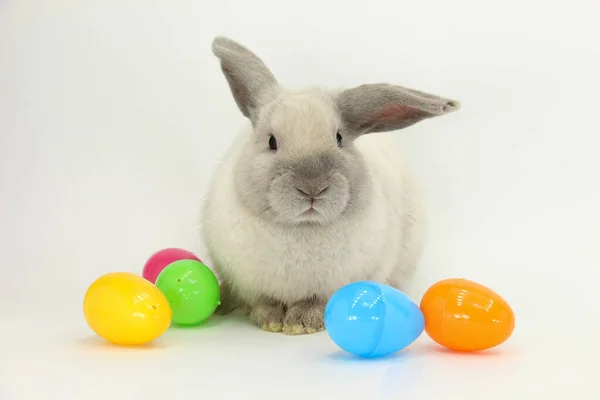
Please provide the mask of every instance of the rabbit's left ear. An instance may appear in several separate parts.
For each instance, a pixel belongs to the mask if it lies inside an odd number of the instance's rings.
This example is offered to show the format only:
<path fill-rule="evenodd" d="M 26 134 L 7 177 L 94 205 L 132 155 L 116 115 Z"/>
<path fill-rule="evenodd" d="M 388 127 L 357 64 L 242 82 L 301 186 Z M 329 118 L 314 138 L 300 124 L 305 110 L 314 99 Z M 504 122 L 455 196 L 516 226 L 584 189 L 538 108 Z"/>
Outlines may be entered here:
<path fill-rule="evenodd" d="M 402 129 L 428 118 L 439 116 L 458 110 L 461 106 L 458 101 L 443 98 L 411 89 L 387 84 L 367 84 L 343 91 L 338 95 L 337 102 L 345 128 L 356 135 L 369 133 L 389 131 Z"/>

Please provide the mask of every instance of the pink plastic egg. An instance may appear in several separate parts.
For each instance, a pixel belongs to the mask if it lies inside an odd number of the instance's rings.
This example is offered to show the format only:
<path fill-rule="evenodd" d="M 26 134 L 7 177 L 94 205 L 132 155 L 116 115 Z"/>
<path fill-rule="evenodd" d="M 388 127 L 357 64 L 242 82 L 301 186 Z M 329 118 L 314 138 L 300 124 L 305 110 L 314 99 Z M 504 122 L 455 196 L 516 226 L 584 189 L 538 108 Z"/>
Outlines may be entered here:
<path fill-rule="evenodd" d="M 183 249 L 177 248 L 165 248 L 153 254 L 146 262 L 143 269 L 142 276 L 154 285 L 158 276 L 166 266 L 176 261 L 183 260 L 193 260 L 201 262 L 201 260 L 193 253 Z"/>

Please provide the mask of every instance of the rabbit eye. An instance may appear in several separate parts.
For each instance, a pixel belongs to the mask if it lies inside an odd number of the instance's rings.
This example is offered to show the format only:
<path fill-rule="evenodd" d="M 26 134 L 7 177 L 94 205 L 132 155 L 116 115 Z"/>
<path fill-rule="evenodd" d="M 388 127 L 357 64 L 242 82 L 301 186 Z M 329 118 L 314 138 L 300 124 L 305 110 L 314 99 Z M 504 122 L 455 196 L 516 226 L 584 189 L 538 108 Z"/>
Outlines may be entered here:
<path fill-rule="evenodd" d="M 337 142 L 338 147 L 342 148 L 342 137 L 340 133 L 338 132 L 336 136 Z"/>
<path fill-rule="evenodd" d="M 276 138 L 272 135 L 271 134 L 269 141 L 269 146 L 271 150 L 276 151 L 277 149 L 277 143 Z"/>

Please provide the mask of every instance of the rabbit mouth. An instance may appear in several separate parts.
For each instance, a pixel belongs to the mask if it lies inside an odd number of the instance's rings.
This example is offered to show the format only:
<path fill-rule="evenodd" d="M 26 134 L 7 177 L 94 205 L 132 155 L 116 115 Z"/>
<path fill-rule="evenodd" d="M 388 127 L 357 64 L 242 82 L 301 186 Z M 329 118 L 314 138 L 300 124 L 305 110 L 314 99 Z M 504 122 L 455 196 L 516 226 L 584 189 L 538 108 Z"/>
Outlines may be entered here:
<path fill-rule="evenodd" d="M 310 219 L 317 218 L 321 218 L 322 216 L 320 212 L 312 206 L 307 209 L 299 214 L 298 216 L 304 218 L 312 218 Z"/>
<path fill-rule="evenodd" d="M 315 207 L 311 206 L 298 214 L 295 219 L 297 223 L 323 223 L 327 221 L 326 215 L 324 214 Z"/>
<path fill-rule="evenodd" d="M 311 223 L 329 223 L 336 219 L 344 210 L 347 203 L 350 199 L 350 193 L 349 186 L 345 177 L 335 175 L 326 179 L 299 179 L 292 173 L 280 175 L 272 181 L 267 194 L 267 199 L 276 220 L 283 222 L 294 224 L 306 222 Z"/>

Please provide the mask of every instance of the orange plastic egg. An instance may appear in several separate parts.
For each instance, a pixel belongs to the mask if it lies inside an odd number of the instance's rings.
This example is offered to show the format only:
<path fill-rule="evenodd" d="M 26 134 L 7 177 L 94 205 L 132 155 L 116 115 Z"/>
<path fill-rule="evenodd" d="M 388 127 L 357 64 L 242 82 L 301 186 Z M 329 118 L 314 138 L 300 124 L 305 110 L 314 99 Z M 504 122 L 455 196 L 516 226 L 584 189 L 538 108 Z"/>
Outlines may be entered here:
<path fill-rule="evenodd" d="M 513 310 L 503 298 L 492 290 L 482 285 L 466 279 L 446 279 L 436 283 L 427 290 L 422 299 L 420 306 L 425 318 L 425 330 L 429 337 L 439 344 L 452 350 L 469 352 L 489 349 L 505 342 L 511 335 L 515 326 L 515 318 Z"/>

